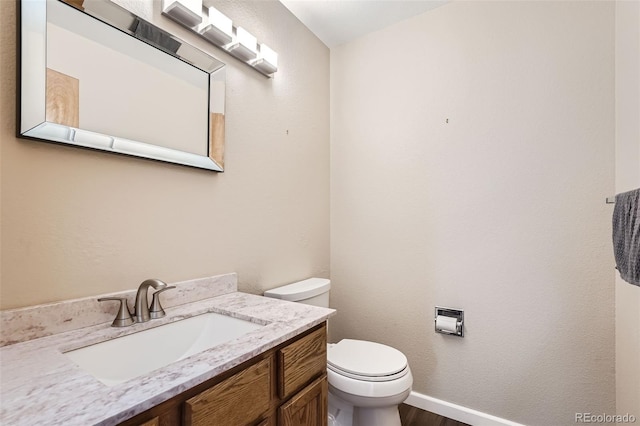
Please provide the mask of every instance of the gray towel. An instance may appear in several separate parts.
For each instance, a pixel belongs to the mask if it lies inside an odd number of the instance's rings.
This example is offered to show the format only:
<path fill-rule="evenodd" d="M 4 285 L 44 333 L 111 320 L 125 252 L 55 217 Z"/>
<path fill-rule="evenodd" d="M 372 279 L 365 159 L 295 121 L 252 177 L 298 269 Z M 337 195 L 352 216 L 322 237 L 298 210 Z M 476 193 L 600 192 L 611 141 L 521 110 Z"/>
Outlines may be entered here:
<path fill-rule="evenodd" d="M 616 266 L 622 279 L 632 284 L 640 286 L 640 188 L 635 190 L 616 195 L 612 224 L 613 224 L 613 241 Z"/>

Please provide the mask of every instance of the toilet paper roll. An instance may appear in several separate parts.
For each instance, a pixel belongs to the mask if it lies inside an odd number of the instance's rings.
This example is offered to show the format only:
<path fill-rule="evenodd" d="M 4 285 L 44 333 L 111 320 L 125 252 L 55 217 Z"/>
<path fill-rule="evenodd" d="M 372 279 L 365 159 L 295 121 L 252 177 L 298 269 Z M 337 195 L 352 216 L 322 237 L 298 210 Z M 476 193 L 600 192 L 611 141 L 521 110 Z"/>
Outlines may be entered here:
<path fill-rule="evenodd" d="M 457 319 L 453 317 L 444 316 L 439 314 L 436 319 L 436 329 L 452 333 L 457 333 Z"/>

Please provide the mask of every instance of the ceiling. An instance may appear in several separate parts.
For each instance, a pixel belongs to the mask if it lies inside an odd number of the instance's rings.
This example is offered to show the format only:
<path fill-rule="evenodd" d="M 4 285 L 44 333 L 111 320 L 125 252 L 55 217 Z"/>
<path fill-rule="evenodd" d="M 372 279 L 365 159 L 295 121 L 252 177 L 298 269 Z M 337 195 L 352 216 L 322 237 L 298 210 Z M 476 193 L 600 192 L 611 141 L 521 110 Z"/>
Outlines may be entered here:
<path fill-rule="evenodd" d="M 296 17 L 330 48 L 346 43 L 368 33 L 372 32 L 445 4 L 448 0 L 280 0 Z"/>

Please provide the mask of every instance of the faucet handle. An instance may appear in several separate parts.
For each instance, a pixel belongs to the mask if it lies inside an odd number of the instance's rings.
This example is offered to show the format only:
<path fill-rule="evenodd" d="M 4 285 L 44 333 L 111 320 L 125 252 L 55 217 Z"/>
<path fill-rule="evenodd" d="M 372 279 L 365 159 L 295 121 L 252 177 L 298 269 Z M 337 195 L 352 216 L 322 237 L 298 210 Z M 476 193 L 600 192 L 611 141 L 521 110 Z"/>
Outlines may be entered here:
<path fill-rule="evenodd" d="M 149 309 L 150 318 L 155 319 L 160 318 L 165 316 L 165 312 L 161 305 L 160 301 L 159 294 L 167 290 L 176 288 L 174 286 L 168 286 L 157 291 L 152 294 L 152 300 L 151 305 Z"/>
<path fill-rule="evenodd" d="M 106 297 L 97 299 L 98 302 L 109 301 L 120 301 L 120 306 L 116 317 L 112 323 L 112 327 L 124 327 L 129 326 L 135 323 L 135 321 L 132 317 L 128 307 L 128 303 L 126 297 Z"/>

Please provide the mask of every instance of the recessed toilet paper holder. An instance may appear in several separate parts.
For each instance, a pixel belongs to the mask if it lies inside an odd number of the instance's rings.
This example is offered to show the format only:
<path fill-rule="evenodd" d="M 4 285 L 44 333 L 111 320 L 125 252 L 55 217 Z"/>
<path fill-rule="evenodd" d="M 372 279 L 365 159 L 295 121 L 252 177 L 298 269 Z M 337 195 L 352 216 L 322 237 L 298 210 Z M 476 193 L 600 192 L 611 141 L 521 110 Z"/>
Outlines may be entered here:
<path fill-rule="evenodd" d="M 435 316 L 434 321 L 436 333 L 455 335 L 460 337 L 464 337 L 464 310 L 443 307 L 435 306 Z"/>

